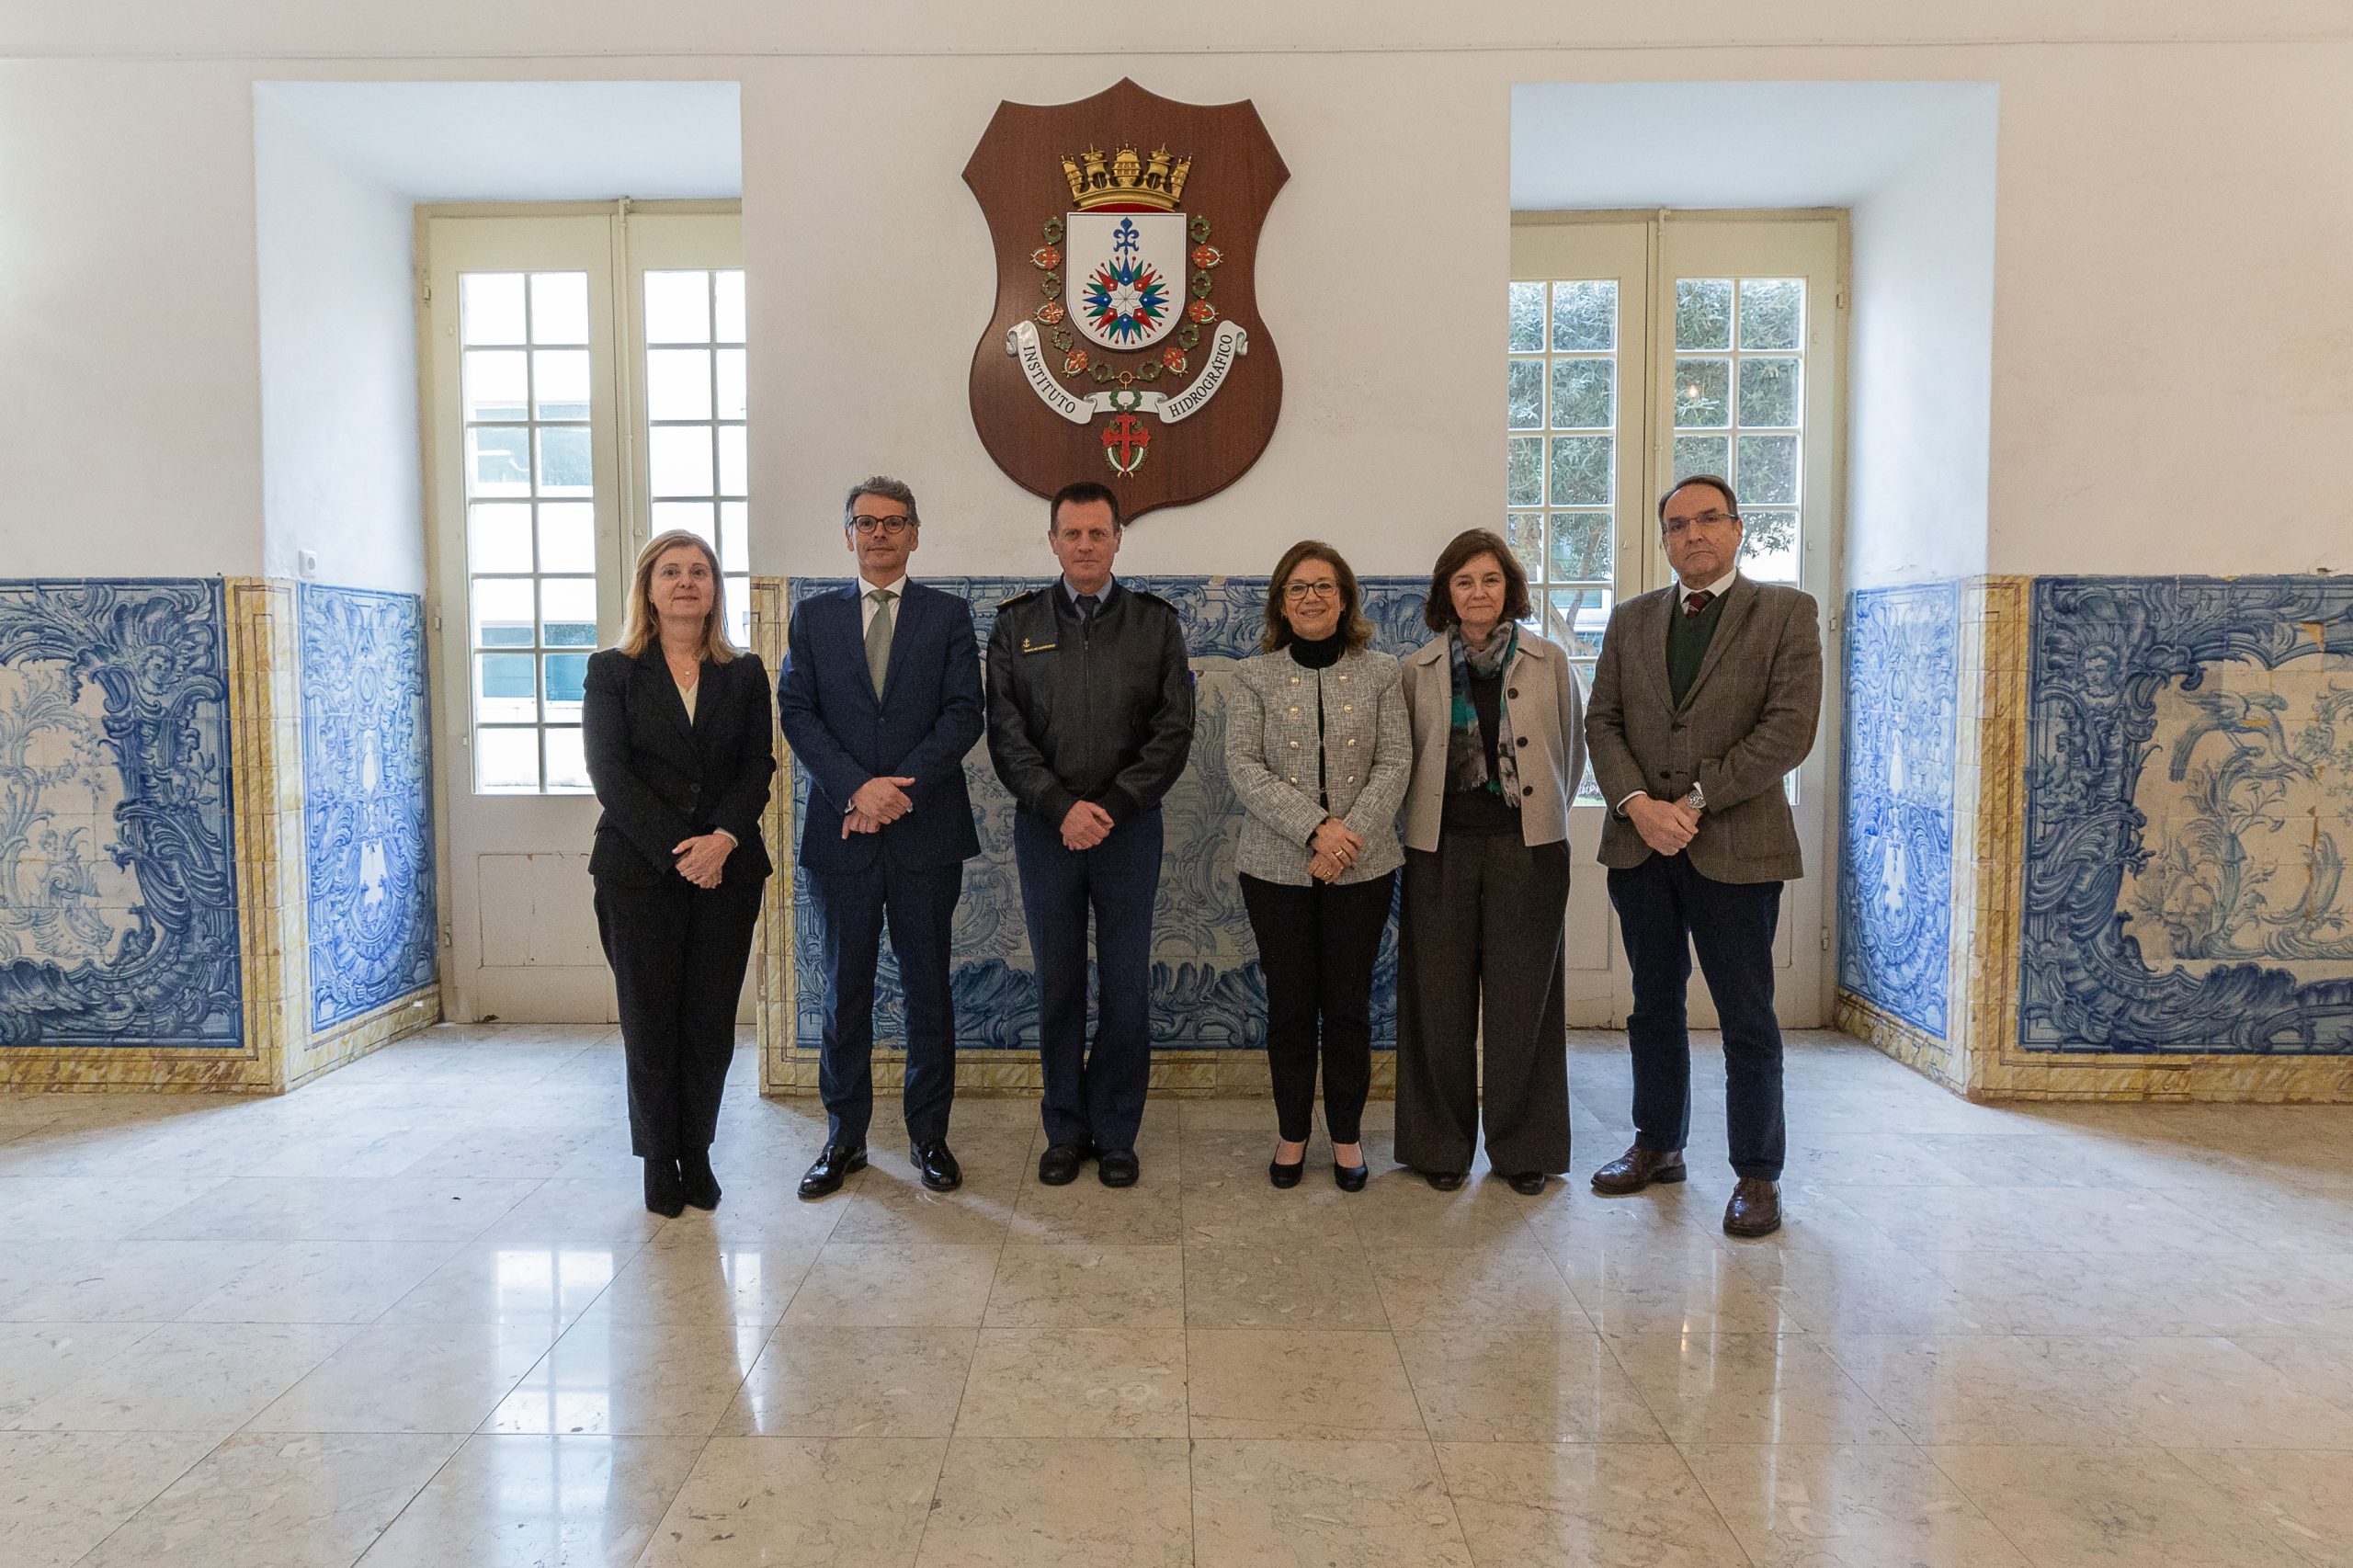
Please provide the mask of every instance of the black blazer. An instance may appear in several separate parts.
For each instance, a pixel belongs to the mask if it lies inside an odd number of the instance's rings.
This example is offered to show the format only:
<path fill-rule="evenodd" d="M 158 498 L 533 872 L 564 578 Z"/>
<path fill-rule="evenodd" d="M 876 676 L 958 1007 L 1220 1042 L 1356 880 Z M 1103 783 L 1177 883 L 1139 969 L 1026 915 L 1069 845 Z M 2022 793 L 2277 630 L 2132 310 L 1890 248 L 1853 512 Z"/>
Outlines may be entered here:
<path fill-rule="evenodd" d="M 760 827 L 775 768 L 769 686 L 761 660 L 746 653 L 723 665 L 705 660 L 699 678 L 697 710 L 691 723 L 657 642 L 635 658 L 616 648 L 597 653 L 588 662 L 585 684 L 584 739 L 588 773 L 602 808 L 589 869 L 593 878 L 626 885 L 654 885 L 677 877 L 671 847 L 688 837 L 723 829 L 738 840 L 722 869 L 723 884 L 756 882 L 773 872 Z"/>

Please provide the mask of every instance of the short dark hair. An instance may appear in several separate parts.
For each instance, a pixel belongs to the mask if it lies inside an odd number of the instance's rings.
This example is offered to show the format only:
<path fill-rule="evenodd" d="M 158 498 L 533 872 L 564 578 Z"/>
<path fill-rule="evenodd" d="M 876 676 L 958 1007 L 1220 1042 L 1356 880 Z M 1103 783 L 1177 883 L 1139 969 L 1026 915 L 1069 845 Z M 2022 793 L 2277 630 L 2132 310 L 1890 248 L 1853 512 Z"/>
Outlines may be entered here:
<path fill-rule="evenodd" d="M 1424 611 L 1425 622 L 1433 631 L 1450 631 L 1460 623 L 1450 593 L 1450 578 L 1481 553 L 1494 555 L 1507 581 L 1502 619 L 1515 621 L 1526 619 L 1533 612 L 1525 571 L 1503 538 L 1488 528 L 1470 528 L 1457 535 L 1442 551 L 1434 568 Z"/>
<path fill-rule="evenodd" d="M 847 494 L 844 505 L 844 525 L 847 529 L 854 526 L 857 501 L 864 496 L 871 495 L 897 502 L 906 506 L 908 523 L 920 527 L 920 518 L 914 492 L 904 482 L 885 475 L 874 475 L 854 485 Z"/>
<path fill-rule="evenodd" d="M 1109 506 L 1115 531 L 1123 531 L 1124 520 L 1118 495 L 1108 486 L 1094 481 L 1077 481 L 1064 485 L 1053 494 L 1049 503 L 1049 531 L 1051 535 L 1058 528 L 1059 511 L 1066 504 L 1105 504 Z"/>
<path fill-rule="evenodd" d="M 1360 649 L 1370 642 L 1373 629 L 1362 612 L 1359 585 L 1350 566 L 1334 547 L 1316 540 L 1304 540 L 1291 546 L 1278 563 L 1268 583 L 1261 651 L 1276 652 L 1297 638 L 1282 608 L 1285 590 L 1292 574 L 1308 560 L 1321 561 L 1333 568 L 1340 592 L 1342 612 L 1340 623 L 1346 649 Z"/>
<path fill-rule="evenodd" d="M 1678 480 L 1659 496 L 1656 505 L 1657 518 L 1663 528 L 1665 523 L 1665 508 L 1669 500 L 1682 489 L 1697 485 L 1705 485 L 1718 490 L 1723 500 L 1726 512 L 1737 520 L 1740 515 L 1737 498 L 1729 481 L 1720 476 L 1707 473 L 1696 473 Z"/>

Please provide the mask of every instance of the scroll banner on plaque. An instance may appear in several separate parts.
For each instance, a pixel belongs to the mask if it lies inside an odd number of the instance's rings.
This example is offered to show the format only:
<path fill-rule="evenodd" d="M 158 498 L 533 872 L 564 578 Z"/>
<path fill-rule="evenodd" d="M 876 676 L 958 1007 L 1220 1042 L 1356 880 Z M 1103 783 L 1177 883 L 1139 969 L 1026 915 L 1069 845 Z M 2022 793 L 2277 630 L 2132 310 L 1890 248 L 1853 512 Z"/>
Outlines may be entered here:
<path fill-rule="evenodd" d="M 1220 324 L 1209 347 L 1200 373 L 1182 392 L 1173 394 L 1131 391 L 1107 391 L 1080 395 L 1057 383 L 1035 323 L 1024 320 L 1006 331 L 1006 352 L 1019 360 L 1025 380 L 1047 405 L 1064 419 L 1083 425 L 1100 414 L 1139 413 L 1155 415 L 1164 423 L 1176 423 L 1198 412 L 1217 392 L 1237 359 L 1248 353 L 1248 335 L 1242 326 L 1230 321 Z"/>

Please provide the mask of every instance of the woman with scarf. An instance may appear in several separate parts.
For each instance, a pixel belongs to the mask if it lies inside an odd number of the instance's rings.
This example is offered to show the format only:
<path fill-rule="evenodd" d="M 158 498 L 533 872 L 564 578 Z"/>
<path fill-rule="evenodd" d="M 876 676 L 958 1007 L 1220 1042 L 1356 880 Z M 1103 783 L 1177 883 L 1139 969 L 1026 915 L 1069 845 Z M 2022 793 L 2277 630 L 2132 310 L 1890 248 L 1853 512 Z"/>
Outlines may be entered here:
<path fill-rule="evenodd" d="M 1525 574 L 1501 537 L 1487 529 L 1461 532 L 1438 558 L 1424 614 L 1438 637 L 1408 657 L 1402 685 L 1415 754 L 1403 814 L 1405 858 L 1401 924 L 1395 1156 L 1442 1192 L 1461 1187 L 1479 1142 L 1483 1080 L 1488 1165 L 1528 1196 L 1569 1166 L 1570 1138 L 1565 1038 L 1563 916 L 1570 882 L 1567 812 L 1586 767 L 1582 688 L 1563 649 L 1518 624 L 1532 613 Z"/>

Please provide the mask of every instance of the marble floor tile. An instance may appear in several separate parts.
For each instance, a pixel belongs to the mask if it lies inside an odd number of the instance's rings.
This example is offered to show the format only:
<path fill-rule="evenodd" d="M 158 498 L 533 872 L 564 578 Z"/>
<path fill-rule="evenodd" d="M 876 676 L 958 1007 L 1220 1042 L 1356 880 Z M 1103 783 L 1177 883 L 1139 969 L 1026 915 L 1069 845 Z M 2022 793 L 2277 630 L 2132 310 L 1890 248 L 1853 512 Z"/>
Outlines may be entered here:
<path fill-rule="evenodd" d="M 569 1243 L 594 1242 L 619 1246 L 652 1238 L 665 1227 L 665 1220 L 644 1210 L 642 1176 L 634 1172 L 624 1176 L 597 1179 L 555 1178 L 539 1182 L 518 1181 L 507 1185 L 529 1188 L 476 1235 L 493 1242 L 554 1239 Z"/>
<path fill-rule="evenodd" d="M 1898 1247 L 1924 1255 L 1949 1251 L 2043 1250 L 2097 1254 L 2123 1253 L 2244 1252 L 2248 1243 L 2213 1219 L 2187 1209 L 2173 1196 L 2139 1187 L 2050 1188 L 1884 1188 L 1839 1187 L 1836 1193 Z"/>
<path fill-rule="evenodd" d="M 85 1377 L 153 1332 L 155 1324 L 142 1323 L 27 1324 L 0 1324 L 0 1427 L 13 1425 L 43 1399 Z"/>
<path fill-rule="evenodd" d="M 579 1164 L 600 1153 L 616 1160 L 634 1161 L 628 1152 L 626 1136 L 607 1122 L 548 1123 L 535 1121 L 525 1123 L 500 1122 L 456 1130 L 438 1129 L 439 1136 L 396 1173 L 414 1179 L 441 1180 L 472 1178 L 545 1178 L 581 1175 Z M 619 1165 L 609 1174 L 625 1176 L 635 1173 L 627 1165 Z M 527 1096 L 524 1102 L 537 1111 L 536 1096 Z"/>
<path fill-rule="evenodd" d="M 1398 1347 L 1430 1437 L 1440 1442 L 1657 1442 L 1665 1440 L 1661 1426 L 1606 1342 L 1594 1334 L 1528 1332 L 1467 1324 L 1436 1330 L 1397 1334 Z"/>
<path fill-rule="evenodd" d="M 828 1240 L 840 1244 L 990 1245 L 1004 1241 L 1023 1192 L 1017 1176 L 1006 1168 L 985 1176 L 975 1175 L 968 1165 L 964 1185 L 950 1193 L 935 1193 L 901 1173 L 876 1168 L 864 1172 Z"/>
<path fill-rule="evenodd" d="M 1185 1250 L 1176 1245 L 1069 1244 L 1036 1244 L 1016 1242 L 1007 1244 L 999 1254 L 983 1322 L 991 1328 L 1179 1328 L 1186 1324 L 1188 1287 Z"/>
<path fill-rule="evenodd" d="M 559 1332 L 590 1308 L 608 1290 L 618 1272 L 642 1249 L 642 1244 L 521 1242 L 505 1244 L 480 1241 L 461 1244 L 458 1252 L 383 1312 L 386 1321 L 459 1324 L 543 1323 Z"/>
<path fill-rule="evenodd" d="M 1926 1452 L 2035 1568 L 2185 1568 L 2228 1564 L 2230 1568 L 2287 1568 L 2304 1562 L 2256 1511 L 2203 1481 L 2190 1466 L 2162 1449 L 1934 1446 Z"/>
<path fill-rule="evenodd" d="M 642 1248 L 618 1270 L 597 1306 L 620 1323 L 730 1323 L 767 1328 L 776 1324 L 819 1253 L 818 1244 L 807 1243 L 731 1244 L 705 1232 L 700 1241 Z"/>
<path fill-rule="evenodd" d="M 1276 1230 L 1246 1239 L 1190 1240 L 1184 1249 L 1183 1312 L 1188 1325 L 1198 1328 L 1386 1329 L 1390 1322 L 1364 1249 L 1349 1233 L 1336 1240 Z"/>
<path fill-rule="evenodd" d="M 1937 1154 L 1938 1135 L 1903 1135 L 1888 1132 L 1827 1132 L 1794 1128 L 1789 1132 L 1784 1180 L 1880 1187 L 1986 1186 L 1967 1167 Z M 2002 1138 L 2001 1142 L 2023 1142 Z"/>
<path fill-rule="evenodd" d="M 199 1197 L 151 1218 L 133 1233 L 147 1239 L 222 1241 L 467 1241 L 482 1233 L 544 1184 L 529 1179 L 429 1181 L 405 1178 L 286 1177 L 240 1177 L 220 1182 Z"/>
<path fill-rule="evenodd" d="M 358 1332 L 358 1324 L 166 1324 L 33 1406 L 15 1425 L 28 1430 L 184 1432 L 224 1436 L 244 1424 Z"/>
<path fill-rule="evenodd" d="M 1781 1568 L 2025 1568 L 2026 1559 L 1926 1454 L 1907 1444 L 1858 1447 L 1782 1443 L 1767 1445 L 1683 1444 L 1682 1456 L 1754 1563 Z"/>
<path fill-rule="evenodd" d="M 1438 1442 L 1436 1450 L 1461 1530 L 1478 1568 L 1552 1568 L 1561 1563 L 1594 1564 L 1596 1568 L 1645 1568 L 1670 1562 L 1681 1568 L 1748 1568 L 1748 1559 L 1676 1449 L 1665 1444 L 1580 1443 L 1556 1445 Z"/>
<path fill-rule="evenodd" d="M 832 1244 L 822 1252 L 788 1308 L 785 1321 L 799 1324 L 979 1326 L 985 1313 L 1000 1249 L 997 1245 Z"/>
<path fill-rule="evenodd" d="M 178 1315 L 188 1322 L 371 1322 L 456 1255 L 458 1244 L 441 1242 L 295 1242 L 244 1271 Z"/>
<path fill-rule="evenodd" d="M 1446 1328 L 1456 1324 L 1505 1323 L 1536 1331 L 1573 1332 L 1594 1326 L 1551 1257 L 1529 1238 L 1519 1238 L 1515 1244 L 1495 1244 L 1475 1249 L 1392 1244 L 1369 1249 L 1370 1265 L 1390 1326 L 1400 1331 Z"/>
<path fill-rule="evenodd" d="M 594 1310 L 564 1333 L 481 1425 L 484 1432 L 545 1435 L 709 1437 L 735 1398 L 768 1336 L 764 1329 L 730 1324 L 691 1323 L 621 1323 Z"/>
<path fill-rule="evenodd" d="M 1907 1440 L 1898 1427 L 1811 1335 L 1723 1333 L 1622 1337 L 1608 1343 L 1654 1415 L 1676 1443 L 1901 1443 Z"/>
<path fill-rule="evenodd" d="M 1074 1329 L 983 1328 L 980 1331 L 955 1427 L 957 1436 L 977 1437 L 1185 1437 L 1188 1434 L 1187 1335 L 1182 1328 Z"/>
<path fill-rule="evenodd" d="M 840 1324 L 795 1324 L 772 1335 L 719 1425 L 724 1435 L 866 1437 L 947 1437 L 952 1435 L 972 1364 L 978 1331 L 961 1327 L 900 1327 Z"/>
<path fill-rule="evenodd" d="M 1965 1445 L 2013 1443 L 2060 1446 L 2129 1446 L 2132 1419 L 2112 1381 L 2117 1362 L 2096 1342 L 2083 1339 L 1987 1335 L 1927 1336 L 1835 1335 L 1824 1336 L 1827 1351 L 1913 1442 Z"/>
<path fill-rule="evenodd" d="M 1594 1329 L 1614 1335 L 1664 1332 L 1780 1332 L 1786 1327 L 1780 1304 L 1762 1285 L 1737 1248 L 1718 1236 L 1695 1238 L 1671 1244 L 1645 1244 L 1611 1239 L 1599 1244 L 1550 1245 L 1550 1253 Z"/>
<path fill-rule="evenodd" d="M 365 1326 L 246 1424 L 246 1431 L 340 1433 L 472 1432 L 546 1353 L 555 1335 L 546 1324 L 426 1324 L 394 1323 Z"/>
<path fill-rule="evenodd" d="M 246 1269 L 257 1266 L 282 1250 L 284 1244 L 272 1242 L 209 1243 L 118 1241 L 110 1242 L 28 1244 L 0 1265 L 0 1321 L 43 1322 L 161 1322 L 176 1318 Z"/>
<path fill-rule="evenodd" d="M 1267 1563 L 1346 1564 L 1352 1568 L 1470 1568 L 1473 1561 L 1435 1454 L 1427 1441 L 1209 1441 L 1195 1442 L 1192 1465 L 1193 1562 L 1197 1568 L 1255 1568 Z"/>
<path fill-rule="evenodd" d="M 2298 1387 L 2326 1400 L 2340 1410 L 2353 1414 L 2353 1337 L 2284 1335 L 2234 1335 L 2232 1343 L 2295 1382 Z"/>
<path fill-rule="evenodd" d="M 1469 1181 L 1451 1194 L 1434 1190 L 1418 1176 L 1401 1167 L 1375 1165 L 1373 1177 L 1362 1192 L 1350 1195 L 1344 1210 L 1368 1250 L 1393 1247 L 1487 1247 L 1515 1236 L 1525 1238 L 1529 1200 L 1512 1191 L 1505 1182 L 1482 1176 Z"/>
<path fill-rule="evenodd" d="M 1196 1563 L 1191 1469 L 1187 1440 L 1179 1438 L 1081 1439 L 983 1438 L 959 1436 L 949 1447 L 915 1562 L 922 1568 L 1190 1568 Z"/>
<path fill-rule="evenodd" d="M 637 1561 L 703 1450 L 699 1440 L 655 1437 L 476 1436 L 464 1443 L 360 1560 L 365 1568 L 454 1568 L 508 1564 L 539 1568 L 628 1568 Z"/>
<path fill-rule="evenodd" d="M 13 1568 L 63 1568 L 72 1565 L 205 1456 L 215 1446 L 212 1437 L 162 1433 L 0 1432 L 0 1518 L 5 1518 L 7 1559 Z"/>
<path fill-rule="evenodd" d="M 910 1568 L 926 1529 L 947 1443 L 944 1439 L 721 1437 L 709 1442 L 638 1562 L 644 1568 Z"/>
<path fill-rule="evenodd" d="M 1187 1335 L 1192 1435 L 1198 1439 L 1343 1439 L 1363 1437 L 1424 1435 L 1423 1417 L 1392 1336 L 1380 1332 L 1192 1329 Z"/>
<path fill-rule="evenodd" d="M 1180 1217 L 1185 1243 L 1246 1244 L 1262 1237 L 1279 1237 L 1294 1243 L 1339 1243 L 1362 1247 L 1350 1218 L 1348 1210 L 1366 1194 L 1346 1194 L 1326 1183 L 1277 1190 L 1267 1183 L 1262 1168 L 1254 1175 L 1218 1173 L 1205 1178 L 1189 1178 L 1181 1194 Z"/>
<path fill-rule="evenodd" d="M 457 1436 L 310 1435 L 248 1434 L 231 1438 L 204 1458 L 81 1561 L 85 1568 L 128 1568 L 162 1563 L 203 1563 L 205 1568 L 287 1568 L 298 1564 L 349 1563 L 369 1547 L 450 1456 L 462 1439 Z"/>
<path fill-rule="evenodd" d="M 1136 1187 L 1108 1189 L 1089 1176 L 1064 1187 L 1048 1187 L 1032 1179 L 1021 1184 L 1010 1236 L 1016 1242 L 1117 1244 L 1141 1245 L 1176 1244 L 1182 1239 L 1182 1191 L 1175 1172 L 1148 1165 Z"/>
<path fill-rule="evenodd" d="M 2353 1488 L 2347 1488 L 2345 1457 L 2341 1452 L 2292 1449 L 2211 1449 L 2176 1448 L 2171 1456 L 2196 1473 L 2199 1479 L 2238 1505 L 2264 1527 L 2268 1540 L 2319 1568 L 2353 1568 Z"/>

